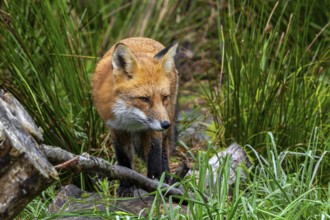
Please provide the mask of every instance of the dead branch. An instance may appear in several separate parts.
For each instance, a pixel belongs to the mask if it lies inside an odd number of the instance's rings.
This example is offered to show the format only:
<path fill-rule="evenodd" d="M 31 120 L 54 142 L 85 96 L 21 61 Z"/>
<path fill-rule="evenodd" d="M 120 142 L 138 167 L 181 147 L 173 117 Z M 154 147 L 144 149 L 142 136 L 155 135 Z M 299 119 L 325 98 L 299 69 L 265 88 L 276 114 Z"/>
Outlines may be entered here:
<path fill-rule="evenodd" d="M 111 180 L 123 180 L 121 179 L 129 180 L 135 184 L 138 187 L 148 192 L 156 191 L 160 184 L 158 180 L 150 179 L 143 175 L 131 169 L 117 165 L 112 165 L 107 161 L 103 159 L 95 157 L 85 153 L 79 156 L 66 151 L 60 148 L 46 145 L 40 145 L 40 149 L 45 155 L 53 164 L 62 163 L 74 159 L 74 163 L 70 163 L 65 166 L 64 169 L 74 172 L 82 172 L 97 173 L 101 174 L 105 176 Z M 165 196 L 177 195 L 175 196 L 183 196 L 184 194 L 182 191 L 167 184 L 163 183 L 161 187 L 163 189 L 167 189 Z"/>
<path fill-rule="evenodd" d="M 77 157 L 79 156 L 75 157 L 69 160 L 55 166 L 53 166 L 57 169 L 64 169 L 68 167 L 69 166 L 74 166 L 74 164 L 78 161 L 79 157 Z"/>

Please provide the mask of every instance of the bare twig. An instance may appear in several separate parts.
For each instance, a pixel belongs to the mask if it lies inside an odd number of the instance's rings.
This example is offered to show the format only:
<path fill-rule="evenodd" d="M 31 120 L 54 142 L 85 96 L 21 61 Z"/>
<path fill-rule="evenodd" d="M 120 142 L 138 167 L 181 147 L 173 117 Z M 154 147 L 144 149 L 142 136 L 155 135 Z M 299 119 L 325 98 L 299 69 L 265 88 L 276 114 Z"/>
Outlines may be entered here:
<path fill-rule="evenodd" d="M 53 166 L 57 169 L 64 169 L 70 166 L 74 166 L 75 164 L 75 162 L 77 162 L 79 158 L 78 156 L 76 157 L 75 157 L 67 161 L 62 163 L 55 166 Z"/>
<path fill-rule="evenodd" d="M 319 31 L 321 32 L 317 33 L 315 37 L 312 41 L 308 46 L 306 49 L 306 51 L 309 51 L 312 46 L 315 42 L 320 36 L 327 28 L 330 24 L 330 22 L 329 22 Z"/>

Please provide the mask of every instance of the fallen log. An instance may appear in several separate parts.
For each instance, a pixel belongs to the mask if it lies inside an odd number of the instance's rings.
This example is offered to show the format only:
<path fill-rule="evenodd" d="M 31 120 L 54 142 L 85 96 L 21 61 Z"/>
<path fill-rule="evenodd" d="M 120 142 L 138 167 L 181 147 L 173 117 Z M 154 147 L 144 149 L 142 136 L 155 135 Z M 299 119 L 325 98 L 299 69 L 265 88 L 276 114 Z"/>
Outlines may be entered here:
<path fill-rule="evenodd" d="M 9 94 L 0 95 L 0 186 L 0 219 L 12 219 L 34 198 L 38 195 L 53 182 L 58 179 L 58 173 L 39 150 L 37 142 L 31 134 L 41 137 L 40 132 L 34 123 L 16 99 Z"/>

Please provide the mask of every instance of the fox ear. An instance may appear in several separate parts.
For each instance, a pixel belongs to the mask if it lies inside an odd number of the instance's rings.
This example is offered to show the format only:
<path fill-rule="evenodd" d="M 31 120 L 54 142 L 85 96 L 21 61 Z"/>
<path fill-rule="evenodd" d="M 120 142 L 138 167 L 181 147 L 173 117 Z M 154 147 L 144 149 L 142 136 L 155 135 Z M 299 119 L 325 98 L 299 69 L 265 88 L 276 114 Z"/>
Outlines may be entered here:
<path fill-rule="evenodd" d="M 155 55 L 154 58 L 158 60 L 161 60 L 162 67 L 165 73 L 166 72 L 172 72 L 175 67 L 175 63 L 174 58 L 175 55 L 177 50 L 178 44 L 177 42 L 173 42 L 168 46 Z"/>
<path fill-rule="evenodd" d="M 124 71 L 128 76 L 130 79 L 132 76 L 132 70 L 137 64 L 137 60 L 135 56 L 125 44 L 119 43 L 118 43 L 115 48 L 112 57 L 112 65 L 114 70 Z"/>

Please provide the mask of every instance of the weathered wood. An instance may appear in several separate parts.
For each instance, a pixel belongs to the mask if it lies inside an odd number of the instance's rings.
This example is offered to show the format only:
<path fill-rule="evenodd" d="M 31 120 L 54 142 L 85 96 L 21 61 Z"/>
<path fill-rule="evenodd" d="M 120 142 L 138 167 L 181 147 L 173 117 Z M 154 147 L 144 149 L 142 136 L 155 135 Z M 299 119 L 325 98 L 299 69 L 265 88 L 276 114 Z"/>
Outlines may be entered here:
<path fill-rule="evenodd" d="M 160 184 L 158 180 L 150 179 L 143 175 L 131 169 L 117 165 L 112 165 L 107 161 L 103 159 L 92 156 L 85 153 L 81 155 L 76 155 L 68 152 L 58 147 L 49 146 L 45 145 L 40 145 L 40 148 L 46 156 L 53 164 L 58 163 L 62 163 L 67 161 L 72 160 L 72 164 L 66 164 L 64 169 L 74 172 L 86 172 L 97 173 L 101 174 L 111 180 L 115 179 L 120 180 L 124 179 L 133 182 L 135 186 L 144 190 L 150 192 L 156 191 Z M 163 183 L 164 184 L 160 187 L 166 191 L 166 196 L 176 195 L 177 196 L 183 196 L 184 194 L 181 190 L 171 187 L 167 184 Z"/>
<path fill-rule="evenodd" d="M 33 137 L 34 136 L 42 140 L 41 133 L 30 117 L 14 97 L 8 94 L 1 94 L 0 97 L 0 180 L 0 219 L 12 219 L 34 198 L 58 178 L 58 173 L 38 149 L 38 145 Z"/>
<path fill-rule="evenodd" d="M 16 98 L 9 93 L 6 93 L 1 96 L 1 98 L 6 106 L 10 111 L 17 119 L 27 132 L 32 135 L 35 139 L 39 141 L 43 141 L 42 133 L 32 118 Z"/>
<path fill-rule="evenodd" d="M 109 211 L 111 212 L 120 210 L 121 211 L 138 215 L 145 216 L 149 215 L 147 207 L 151 207 L 154 201 L 154 196 L 147 195 L 143 195 L 132 198 L 111 198 L 107 197 L 103 198 L 102 194 L 86 192 L 73 185 L 68 185 L 63 187 L 53 200 L 49 207 L 49 212 L 61 214 L 62 217 L 56 218 L 58 220 L 62 219 L 69 220 L 76 220 L 81 219 L 78 213 L 85 212 L 86 214 L 86 210 L 90 210 L 104 212 Z M 83 219 L 102 219 L 100 218 L 96 218 L 92 215 L 85 214 Z M 180 206 L 180 209 L 183 209 L 183 212 L 186 212 L 186 206 Z M 178 206 L 180 205 L 174 204 L 172 206 Z M 76 217 L 72 212 L 73 213 L 77 213 Z M 72 213 L 66 215 L 65 213 Z"/>

